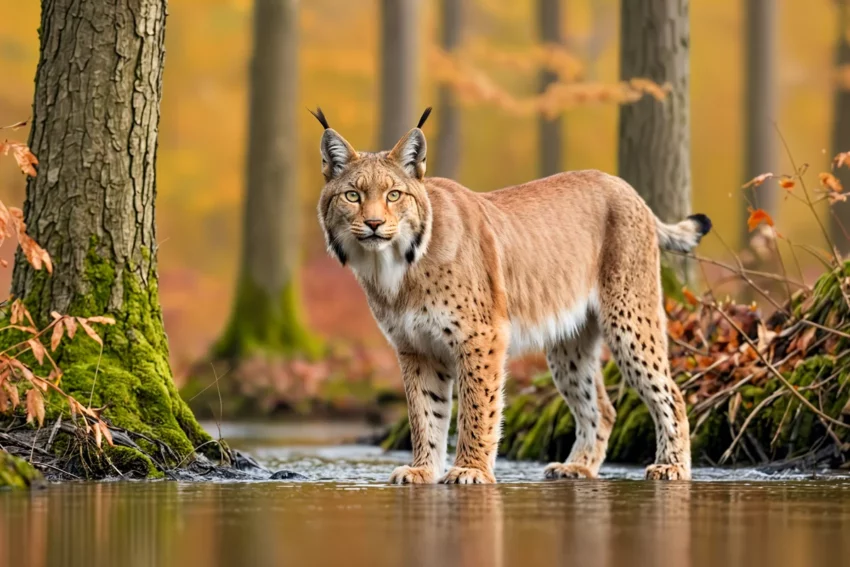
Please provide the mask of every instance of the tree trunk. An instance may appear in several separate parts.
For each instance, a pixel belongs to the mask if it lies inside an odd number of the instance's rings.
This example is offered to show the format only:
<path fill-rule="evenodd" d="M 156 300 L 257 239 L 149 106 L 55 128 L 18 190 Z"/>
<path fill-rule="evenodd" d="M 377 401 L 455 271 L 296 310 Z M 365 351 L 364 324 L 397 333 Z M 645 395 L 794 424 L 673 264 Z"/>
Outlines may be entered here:
<path fill-rule="evenodd" d="M 850 150 L 850 90 L 839 83 L 835 86 L 834 103 L 834 113 L 832 139 L 832 155 Z M 832 241 L 838 248 L 842 255 L 850 255 L 850 202 L 834 204 L 830 221 L 830 233 Z M 835 50 L 835 63 L 837 68 L 843 66 L 850 65 L 850 44 L 847 37 L 848 29 L 850 22 L 850 3 L 846 0 L 838 0 L 838 35 Z M 846 190 L 850 190 L 850 169 L 843 167 L 834 171 Z"/>
<path fill-rule="evenodd" d="M 385 150 L 391 149 L 400 138 L 415 125 L 415 121 L 418 116 L 416 94 L 417 71 L 418 23 L 417 15 L 419 0 L 382 0 L 382 19 L 381 23 L 382 43 L 381 68 L 380 149 Z"/>
<path fill-rule="evenodd" d="M 438 131 L 436 147 L 437 158 L 435 168 L 436 176 L 457 179 L 461 150 L 460 111 L 455 94 L 451 86 L 444 84 L 439 87 L 438 102 Z M 460 43 L 463 24 L 463 18 L 464 0 L 442 0 L 442 26 L 441 47 L 447 53 L 453 53 Z"/>
<path fill-rule="evenodd" d="M 30 146 L 39 159 L 38 177 L 28 180 L 24 213 L 30 236 L 49 251 L 55 266 L 54 275 L 32 269 L 19 249 L 13 275 L 13 295 L 22 298 L 40 325 L 48 323 L 52 311 L 79 316 L 110 314 L 118 323 L 103 330 L 104 348 L 83 336 L 65 342 L 55 356 L 64 373 L 62 387 L 82 402 L 101 408 L 114 424 L 166 442 L 182 456 L 191 454 L 197 445 L 209 440 L 177 393 L 170 370 L 157 286 L 155 211 L 157 133 L 161 100 L 166 0 L 118 0 L 106 3 L 69 0 L 43 0 L 40 36 L 40 57 L 36 77 Z"/>
<path fill-rule="evenodd" d="M 562 149 L 562 115 L 550 119 L 542 115 L 538 119 L 539 159 L 539 172 L 541 177 L 552 175 L 562 171 L 561 163 Z M 552 44 L 561 45 L 563 41 L 560 30 L 561 20 L 561 0 L 538 0 L 538 25 L 541 41 L 545 44 Z M 543 93 L 552 84 L 558 82 L 558 75 L 550 69 L 543 69 L 540 74 L 540 81 L 539 92 Z"/>
<path fill-rule="evenodd" d="M 776 48 L 778 10 L 774 0 L 746 0 L 746 58 L 745 81 L 746 85 L 745 118 L 746 138 L 744 182 L 764 173 L 771 172 L 776 173 L 777 136 L 772 123 L 777 117 Z M 746 246 L 750 234 L 746 221 L 748 214 L 747 209 L 750 203 L 775 215 L 778 192 L 774 188 L 765 186 L 760 189 L 746 189 L 741 222 L 741 244 Z"/>
<path fill-rule="evenodd" d="M 298 0 L 255 0 L 253 59 L 251 69 L 251 88 L 248 154 L 246 158 L 247 185 L 244 209 L 242 259 L 234 306 L 229 325 L 216 349 L 220 356 L 237 359 L 257 353 L 271 353 L 287 355 L 314 354 L 317 345 L 302 323 L 297 280 L 300 248 L 298 182 L 297 178 L 298 142 L 297 128 L 298 94 Z"/>
<path fill-rule="evenodd" d="M 619 145 L 618 152 L 619 175 L 635 187 L 658 217 L 667 222 L 681 221 L 689 212 L 691 184 L 690 167 L 689 89 L 689 33 L 688 0 L 621 0 L 621 79 L 626 80 L 638 77 L 650 79 L 660 84 L 669 82 L 673 88 L 670 94 L 663 102 L 647 96 L 638 102 L 620 107 Z"/>

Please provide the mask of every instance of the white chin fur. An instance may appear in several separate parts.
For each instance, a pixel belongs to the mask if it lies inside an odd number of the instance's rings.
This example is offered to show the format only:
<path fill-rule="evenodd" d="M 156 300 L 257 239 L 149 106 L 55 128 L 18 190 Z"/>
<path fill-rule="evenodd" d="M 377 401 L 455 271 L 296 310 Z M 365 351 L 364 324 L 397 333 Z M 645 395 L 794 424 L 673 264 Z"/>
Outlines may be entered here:
<path fill-rule="evenodd" d="M 402 238 L 395 238 L 389 241 L 360 241 L 350 254 L 350 265 L 358 279 L 369 282 L 380 290 L 389 298 L 394 298 L 398 293 L 409 265 L 404 256 L 404 251 L 409 244 L 405 244 Z"/>

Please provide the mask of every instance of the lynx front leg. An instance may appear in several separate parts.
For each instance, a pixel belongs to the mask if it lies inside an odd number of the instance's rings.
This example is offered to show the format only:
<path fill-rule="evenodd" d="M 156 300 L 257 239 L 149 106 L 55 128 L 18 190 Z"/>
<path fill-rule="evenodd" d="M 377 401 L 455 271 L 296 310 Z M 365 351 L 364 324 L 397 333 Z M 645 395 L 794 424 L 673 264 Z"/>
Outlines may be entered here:
<path fill-rule="evenodd" d="M 400 354 L 399 359 L 406 393 L 413 450 L 413 465 L 397 467 L 389 478 L 391 484 L 424 484 L 436 482 L 443 470 L 445 462 L 448 432 L 452 406 L 451 399 L 452 392 L 450 376 L 432 361 L 418 355 Z"/>
<path fill-rule="evenodd" d="M 495 482 L 493 471 L 500 437 L 503 400 L 502 393 L 506 352 L 505 341 L 500 339 L 495 332 L 489 334 L 485 332 L 467 341 L 463 346 L 461 356 L 458 362 L 458 389 L 459 397 L 458 420 L 458 443 L 455 464 L 439 482 L 450 484 L 482 484 Z"/>

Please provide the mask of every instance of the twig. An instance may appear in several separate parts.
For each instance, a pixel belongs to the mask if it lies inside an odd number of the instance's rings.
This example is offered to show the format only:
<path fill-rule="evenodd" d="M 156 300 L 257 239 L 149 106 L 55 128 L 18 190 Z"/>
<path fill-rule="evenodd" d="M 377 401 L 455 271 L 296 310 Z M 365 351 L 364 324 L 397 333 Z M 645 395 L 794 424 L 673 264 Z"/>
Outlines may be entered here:
<path fill-rule="evenodd" d="M 711 306 L 714 307 L 729 324 L 734 327 L 739 334 L 752 348 L 762 362 L 770 371 L 782 384 L 786 388 L 795 396 L 808 408 L 816 414 L 829 422 L 844 428 L 850 429 L 850 424 L 837 420 L 825 414 L 817 408 L 791 384 L 787 380 L 764 356 L 753 342 L 731 317 L 712 303 Z"/>
<path fill-rule="evenodd" d="M 98 372 L 102 357 L 104 346 L 102 342 L 100 345 L 100 351 L 96 367 L 95 375 L 94 375 L 92 387 L 90 393 L 90 397 L 88 405 L 89 409 L 92 407 L 93 395 L 97 380 Z"/>

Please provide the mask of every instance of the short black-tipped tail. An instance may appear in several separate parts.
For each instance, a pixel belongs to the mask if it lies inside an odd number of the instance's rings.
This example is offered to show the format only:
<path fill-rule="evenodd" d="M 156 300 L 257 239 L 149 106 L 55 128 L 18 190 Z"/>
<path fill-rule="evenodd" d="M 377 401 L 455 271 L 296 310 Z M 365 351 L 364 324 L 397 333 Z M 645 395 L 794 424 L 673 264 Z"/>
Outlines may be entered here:
<path fill-rule="evenodd" d="M 705 214 L 695 214 L 688 217 L 684 220 L 675 224 L 667 224 L 662 222 L 656 218 L 656 225 L 659 242 L 659 246 L 665 250 L 687 252 L 693 249 L 700 242 L 701 238 L 711 230 L 712 226 L 711 220 Z"/>

